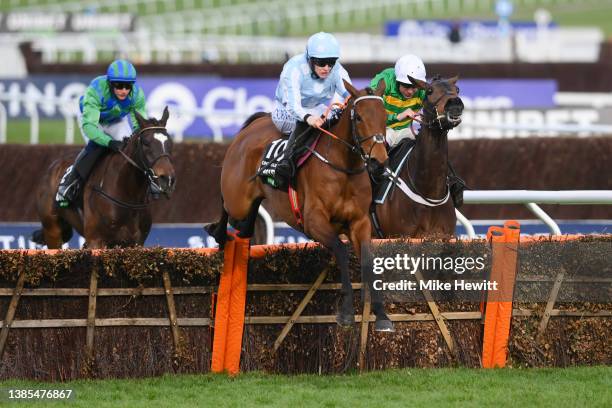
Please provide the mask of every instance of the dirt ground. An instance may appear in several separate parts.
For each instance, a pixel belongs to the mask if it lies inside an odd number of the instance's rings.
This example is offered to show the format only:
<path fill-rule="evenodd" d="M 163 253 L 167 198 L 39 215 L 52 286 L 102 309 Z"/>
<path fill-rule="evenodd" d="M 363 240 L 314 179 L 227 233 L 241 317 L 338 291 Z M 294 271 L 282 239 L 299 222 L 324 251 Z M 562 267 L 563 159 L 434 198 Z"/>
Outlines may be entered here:
<path fill-rule="evenodd" d="M 472 189 L 529 189 L 552 190 L 579 189 L 612 189 L 612 137 L 595 138 L 544 138 L 500 140 L 486 139 L 450 142 L 449 155 L 456 170 Z M 154 223 L 204 222 L 215 221 L 221 207 L 219 182 L 222 162 L 227 145 L 208 143 L 183 143 L 175 145 L 173 160 L 177 175 L 177 189 L 171 200 L 161 199 L 154 204 Z M 80 147 L 61 146 L 2 145 L 0 149 L 0 163 L 2 167 L 0 174 L 0 222 L 36 221 L 35 187 L 40 177 L 54 160 L 64 155 L 76 156 Z M 530 212 L 521 205 L 465 205 L 461 211 L 470 219 L 534 218 Z M 612 209 L 608 206 L 542 206 L 556 219 L 612 219 Z"/>

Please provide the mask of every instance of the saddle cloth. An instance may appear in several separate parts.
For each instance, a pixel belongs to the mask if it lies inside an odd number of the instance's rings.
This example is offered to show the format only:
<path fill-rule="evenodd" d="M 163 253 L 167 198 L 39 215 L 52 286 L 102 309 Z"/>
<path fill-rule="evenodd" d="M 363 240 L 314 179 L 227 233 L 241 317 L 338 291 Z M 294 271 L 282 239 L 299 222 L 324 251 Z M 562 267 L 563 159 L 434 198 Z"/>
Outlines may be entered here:
<path fill-rule="evenodd" d="M 287 185 L 276 178 L 276 167 L 279 161 L 283 159 L 288 140 L 287 138 L 281 138 L 273 141 L 266 147 L 261 163 L 257 172 L 264 183 L 269 185 L 274 188 L 280 189 L 284 191 L 287 191 Z M 320 135 L 320 133 L 306 151 L 298 158 L 296 167 L 299 169 L 311 155 L 318 142 Z"/>
<path fill-rule="evenodd" d="M 407 137 L 397 145 L 393 147 L 389 153 L 389 167 L 395 175 L 399 175 L 399 174 L 408 161 L 408 159 L 410 152 L 416 143 L 416 141 Z M 377 204 L 383 204 L 392 189 L 392 181 L 388 179 L 384 179 L 386 180 L 377 187 L 374 197 L 374 202 Z"/>

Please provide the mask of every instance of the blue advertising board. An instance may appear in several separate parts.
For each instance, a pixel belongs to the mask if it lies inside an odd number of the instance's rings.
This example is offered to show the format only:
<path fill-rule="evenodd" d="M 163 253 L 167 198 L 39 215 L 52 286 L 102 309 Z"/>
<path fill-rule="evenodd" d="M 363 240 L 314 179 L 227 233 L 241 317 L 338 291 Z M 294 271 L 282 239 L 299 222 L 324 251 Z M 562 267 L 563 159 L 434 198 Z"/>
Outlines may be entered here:
<path fill-rule="evenodd" d="M 247 117 L 256 111 L 271 111 L 277 79 L 223 79 L 207 77 L 159 77 L 143 76 L 138 80 L 145 92 L 150 115 L 160 116 L 162 108 L 167 105 L 175 106 L 180 113 L 171 115 L 168 126 L 171 133 L 180 133 L 189 138 L 209 138 L 216 134 L 230 137 L 236 134 Z M 532 108 L 554 108 L 554 96 L 557 91 L 557 85 L 555 80 L 460 79 L 461 96 L 467 108 L 489 109 Z M 62 118 L 67 111 L 75 112 L 78 107 L 76 101 L 83 93 L 91 78 L 79 76 L 35 76 L 22 80 L 0 80 L 0 93 L 18 96 L 24 93 L 29 99 L 40 98 L 59 98 L 68 102 L 64 108 L 48 101 L 37 105 L 41 118 Z M 25 102 L 16 99 L 5 104 L 10 118 L 27 117 L 28 107 Z M 369 85 L 369 78 L 352 79 L 356 87 L 361 88 Z M 195 113 L 205 114 L 203 118 Z"/>
<path fill-rule="evenodd" d="M 216 247 L 216 242 L 203 229 L 201 224 L 154 224 L 145 246 L 156 246 L 182 248 Z M 40 227 L 40 223 L 0 223 L 0 249 L 27 249 L 42 248 L 29 240 L 32 232 Z M 563 234 L 612 234 L 612 220 L 590 220 L 582 221 L 571 220 L 558 222 Z M 277 223 L 275 227 L 275 243 L 299 243 L 308 241 L 304 235 L 282 223 Z M 544 224 L 536 220 L 521 220 L 521 233 L 528 234 L 548 234 L 549 230 Z M 476 233 L 483 237 L 490 225 L 501 225 L 501 223 L 488 220 L 473 222 Z M 85 241 L 76 233 L 66 247 L 73 248 L 80 248 Z M 465 229 L 458 224 L 456 231 L 457 236 L 465 238 Z"/>
<path fill-rule="evenodd" d="M 504 34 L 500 30 L 498 20 L 467 20 L 463 21 L 451 20 L 390 20 L 385 23 L 384 30 L 384 35 L 392 37 L 398 36 L 400 37 L 404 36 L 417 37 L 422 36 L 447 38 L 452 27 L 457 25 L 461 33 L 462 39 L 473 39 L 497 37 Z M 536 30 L 538 27 L 534 21 L 513 21 L 508 23 L 513 31 Z M 557 23 L 552 23 L 547 27 L 552 28 L 557 27 Z"/>

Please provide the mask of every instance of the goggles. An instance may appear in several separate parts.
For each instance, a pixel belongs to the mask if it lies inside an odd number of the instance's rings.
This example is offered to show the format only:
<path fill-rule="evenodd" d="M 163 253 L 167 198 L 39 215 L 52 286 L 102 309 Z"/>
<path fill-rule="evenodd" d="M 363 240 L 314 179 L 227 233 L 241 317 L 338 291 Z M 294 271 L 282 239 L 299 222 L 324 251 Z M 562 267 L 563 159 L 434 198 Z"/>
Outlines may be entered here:
<path fill-rule="evenodd" d="M 330 66 L 328 67 L 333 68 L 337 60 L 337 58 L 321 58 L 311 57 L 311 61 L 312 61 L 314 65 L 321 67 Z"/>
<path fill-rule="evenodd" d="M 416 86 L 415 85 L 402 82 L 398 81 L 398 85 L 404 88 L 411 89 L 416 88 Z"/>
<path fill-rule="evenodd" d="M 120 90 L 123 89 L 131 90 L 133 85 L 132 83 L 128 82 L 111 82 L 111 87 L 114 89 Z"/>

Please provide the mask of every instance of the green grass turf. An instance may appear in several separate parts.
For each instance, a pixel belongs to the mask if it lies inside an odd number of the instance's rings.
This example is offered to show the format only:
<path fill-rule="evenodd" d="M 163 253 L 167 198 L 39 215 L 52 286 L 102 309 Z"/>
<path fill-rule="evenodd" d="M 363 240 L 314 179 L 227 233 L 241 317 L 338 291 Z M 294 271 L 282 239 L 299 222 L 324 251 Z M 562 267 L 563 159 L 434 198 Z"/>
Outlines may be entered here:
<path fill-rule="evenodd" d="M 64 144 L 66 139 L 65 120 L 52 120 L 47 119 L 39 121 L 39 144 Z M 7 143 L 13 143 L 30 144 L 30 119 L 9 119 L 7 123 Z M 79 130 L 75 123 L 74 134 L 74 140 L 75 144 L 82 144 L 83 140 Z"/>
<path fill-rule="evenodd" d="M 234 379 L 221 375 L 184 375 L 135 380 L 112 380 L 78 381 L 63 383 L 39 383 L 13 380 L 0 383 L 5 403 L 8 388 L 56 388 L 73 389 L 76 397 L 63 405 L 71 407 L 239 407 L 262 406 L 295 407 L 311 406 L 322 407 L 510 407 L 609 407 L 612 403 L 612 367 L 579 367 L 563 369 L 511 369 L 489 370 L 459 368 L 453 369 L 410 369 L 373 372 L 362 375 L 324 376 L 307 375 L 295 376 L 280 376 L 257 373 L 243 374 Z M 13 404 L 20 407 L 41 407 L 41 402 Z M 61 404 L 44 403 L 44 407 Z"/>

